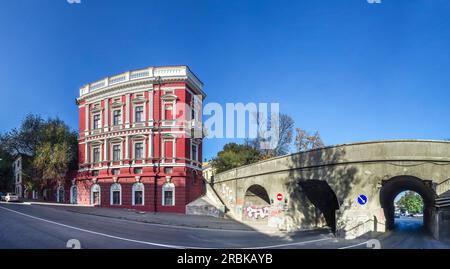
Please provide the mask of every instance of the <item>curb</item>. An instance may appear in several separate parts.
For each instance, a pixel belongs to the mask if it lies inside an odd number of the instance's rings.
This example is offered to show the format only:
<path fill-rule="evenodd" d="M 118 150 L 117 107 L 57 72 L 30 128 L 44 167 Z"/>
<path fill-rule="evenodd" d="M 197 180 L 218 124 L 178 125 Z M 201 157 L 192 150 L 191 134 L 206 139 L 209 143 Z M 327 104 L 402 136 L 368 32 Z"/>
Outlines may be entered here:
<path fill-rule="evenodd" d="M 210 230 L 236 232 L 247 232 L 260 233 L 274 235 L 279 235 L 281 236 L 286 234 L 282 232 L 278 232 L 266 231 L 248 225 L 248 229 L 238 229 L 217 227 L 203 226 L 186 225 L 180 224 L 171 224 L 159 222 L 146 221 L 124 217 L 117 217 L 104 214 L 93 213 L 89 212 L 81 212 L 70 208 L 66 208 L 68 209 L 63 209 L 66 211 L 83 215 L 87 215 L 103 217 L 112 219 L 116 219 L 129 221 L 146 224 L 165 226 L 178 228 L 191 229 L 197 229 Z M 57 206 L 61 207 L 65 206 L 69 206 L 73 208 L 79 207 L 79 205 L 75 205 L 55 203 L 35 202 L 22 203 L 22 204 L 44 206 Z M 90 206 L 88 207 L 94 208 L 94 206 Z"/>

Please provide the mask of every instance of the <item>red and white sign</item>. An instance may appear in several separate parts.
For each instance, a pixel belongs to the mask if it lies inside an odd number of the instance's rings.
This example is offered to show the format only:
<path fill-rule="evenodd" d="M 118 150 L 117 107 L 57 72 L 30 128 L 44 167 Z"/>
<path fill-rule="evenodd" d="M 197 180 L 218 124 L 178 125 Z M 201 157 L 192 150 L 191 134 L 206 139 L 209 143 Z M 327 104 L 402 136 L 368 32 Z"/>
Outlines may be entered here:
<path fill-rule="evenodd" d="M 280 201 L 283 199 L 283 195 L 280 193 L 278 193 L 277 196 L 277 200 Z"/>

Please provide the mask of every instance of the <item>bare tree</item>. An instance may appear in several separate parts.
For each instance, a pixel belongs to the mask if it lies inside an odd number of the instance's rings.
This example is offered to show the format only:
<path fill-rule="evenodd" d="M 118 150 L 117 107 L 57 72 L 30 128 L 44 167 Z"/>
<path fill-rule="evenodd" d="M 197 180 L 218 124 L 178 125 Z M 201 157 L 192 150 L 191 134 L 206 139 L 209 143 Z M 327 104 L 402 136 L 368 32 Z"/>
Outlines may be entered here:
<path fill-rule="evenodd" d="M 264 119 L 257 114 L 253 116 L 257 118 L 258 129 L 258 133 L 257 138 L 250 140 L 246 140 L 245 144 L 249 145 L 260 151 L 263 159 L 288 154 L 290 151 L 290 146 L 291 146 L 293 137 L 294 121 L 291 117 L 285 114 L 280 114 L 279 117 L 271 119 Z M 267 148 L 262 146 L 265 141 L 265 137 L 271 137 L 266 135 L 268 131 L 266 128 L 269 126 L 273 129 L 276 129 L 277 137 L 273 140 L 268 143 L 272 146 Z"/>
<path fill-rule="evenodd" d="M 319 132 L 316 132 L 312 135 L 310 134 L 306 131 L 302 129 L 298 128 L 296 128 L 296 134 L 294 143 L 297 151 L 303 151 L 316 148 L 324 147 L 324 144 L 320 136 Z"/>

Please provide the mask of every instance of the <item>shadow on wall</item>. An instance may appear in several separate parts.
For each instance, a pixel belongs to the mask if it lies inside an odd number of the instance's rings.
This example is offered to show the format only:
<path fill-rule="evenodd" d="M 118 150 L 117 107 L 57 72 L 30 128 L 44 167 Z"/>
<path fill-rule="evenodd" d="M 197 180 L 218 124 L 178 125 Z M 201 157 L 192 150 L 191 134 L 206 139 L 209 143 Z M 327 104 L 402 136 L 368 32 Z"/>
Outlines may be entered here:
<path fill-rule="evenodd" d="M 343 203 L 348 197 L 351 191 L 352 185 L 361 183 L 359 178 L 354 176 L 359 172 L 355 167 L 337 164 L 343 160 L 345 156 L 345 149 L 341 147 L 333 148 L 317 149 L 294 155 L 291 156 L 292 166 L 288 177 L 294 180 L 288 181 L 287 186 L 291 201 L 286 215 L 293 220 L 293 223 L 303 229 L 319 228 L 326 225 L 336 234 L 336 210 L 342 209 Z"/>

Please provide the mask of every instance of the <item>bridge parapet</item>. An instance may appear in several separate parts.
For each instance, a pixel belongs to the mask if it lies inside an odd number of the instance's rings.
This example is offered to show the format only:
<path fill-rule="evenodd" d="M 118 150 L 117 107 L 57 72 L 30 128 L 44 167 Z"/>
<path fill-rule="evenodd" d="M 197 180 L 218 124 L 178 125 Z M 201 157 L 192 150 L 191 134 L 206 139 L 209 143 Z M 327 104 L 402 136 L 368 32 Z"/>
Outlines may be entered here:
<path fill-rule="evenodd" d="M 215 175 L 215 182 L 231 180 L 269 173 L 276 171 L 283 171 L 295 169 L 304 169 L 321 167 L 326 166 L 351 164 L 360 163 L 383 162 L 433 162 L 446 164 L 450 164 L 450 142 L 446 141 L 420 140 L 394 140 L 390 141 L 378 141 L 339 145 L 315 149 L 311 150 L 278 157 L 233 169 Z"/>

